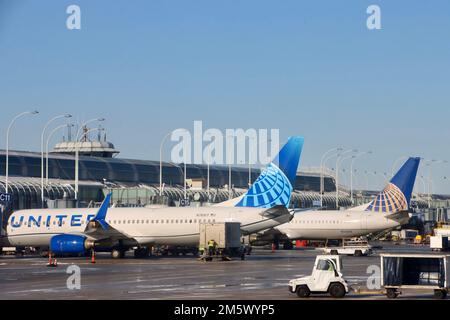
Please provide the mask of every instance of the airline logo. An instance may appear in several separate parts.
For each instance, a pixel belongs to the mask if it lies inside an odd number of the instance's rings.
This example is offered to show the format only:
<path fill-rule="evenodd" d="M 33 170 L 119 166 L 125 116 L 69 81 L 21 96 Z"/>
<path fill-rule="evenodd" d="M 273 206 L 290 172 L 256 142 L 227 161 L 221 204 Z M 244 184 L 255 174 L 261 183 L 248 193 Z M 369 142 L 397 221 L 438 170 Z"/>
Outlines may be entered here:
<path fill-rule="evenodd" d="M 39 227 L 43 226 L 48 228 L 53 225 L 54 226 L 61 227 L 67 224 L 73 227 L 80 227 L 86 221 L 91 221 L 96 215 L 88 215 L 76 214 L 68 215 L 60 214 L 62 215 L 47 216 L 37 215 L 39 216 L 29 215 L 27 220 L 24 216 L 12 216 L 10 222 L 10 226 L 15 229 L 25 226 L 30 227 Z"/>
<path fill-rule="evenodd" d="M 371 202 L 366 211 L 378 212 L 383 213 L 395 213 L 408 210 L 409 206 L 406 198 L 402 191 L 395 185 L 391 183 L 384 189 L 383 193 L 382 191 L 375 200 Z"/>
<path fill-rule="evenodd" d="M 237 205 L 237 207 L 247 207 L 270 208 L 279 205 L 283 205 L 287 207 L 289 205 L 293 188 L 289 180 L 280 168 L 274 164 L 272 162 L 255 182 L 246 195 Z"/>

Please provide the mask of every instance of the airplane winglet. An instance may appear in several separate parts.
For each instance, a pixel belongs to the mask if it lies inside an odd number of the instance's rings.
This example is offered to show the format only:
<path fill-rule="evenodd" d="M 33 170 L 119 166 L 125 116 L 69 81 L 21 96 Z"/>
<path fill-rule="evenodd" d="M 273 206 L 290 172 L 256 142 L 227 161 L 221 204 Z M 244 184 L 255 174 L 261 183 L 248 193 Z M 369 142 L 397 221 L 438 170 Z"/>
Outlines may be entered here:
<path fill-rule="evenodd" d="M 109 193 L 105 198 L 94 219 L 93 220 L 99 223 L 104 230 L 106 230 L 108 229 L 108 225 L 106 221 L 106 218 L 107 212 L 109 208 L 112 195 L 112 193 Z"/>

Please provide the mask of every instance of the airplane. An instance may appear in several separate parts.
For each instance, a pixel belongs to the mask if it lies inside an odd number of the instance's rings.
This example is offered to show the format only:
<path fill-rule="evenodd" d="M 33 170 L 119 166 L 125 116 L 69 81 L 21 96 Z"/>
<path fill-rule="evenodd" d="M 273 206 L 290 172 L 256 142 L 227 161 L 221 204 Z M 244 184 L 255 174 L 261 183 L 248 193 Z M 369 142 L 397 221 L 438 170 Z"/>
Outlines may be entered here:
<path fill-rule="evenodd" d="M 274 228 L 287 236 L 290 240 L 338 240 L 348 238 L 359 237 L 378 232 L 393 229 L 407 223 L 409 219 L 409 206 L 420 162 L 420 158 L 409 158 L 399 171 L 392 179 L 383 191 L 370 203 L 357 207 L 341 211 L 335 211 L 315 210 L 298 212 L 290 222 Z"/>
<path fill-rule="evenodd" d="M 140 208 L 110 208 L 111 193 L 107 195 L 100 208 L 96 209 L 40 209 L 24 210 L 13 213 L 8 220 L 6 234 L 0 242 L 12 246 L 22 246 L 48 249 L 53 254 L 82 254 L 93 250 L 110 251 L 112 258 L 123 258 L 128 249 L 137 247 L 134 252 L 136 257 L 148 256 L 150 247 L 156 245 L 198 246 L 200 237 L 199 228 L 201 223 L 241 222 L 242 235 L 250 234 L 288 222 L 293 218 L 292 212 L 288 209 L 304 142 L 304 137 L 294 136 L 289 139 L 272 163 L 264 170 L 245 195 L 221 206 L 192 207 Z"/>

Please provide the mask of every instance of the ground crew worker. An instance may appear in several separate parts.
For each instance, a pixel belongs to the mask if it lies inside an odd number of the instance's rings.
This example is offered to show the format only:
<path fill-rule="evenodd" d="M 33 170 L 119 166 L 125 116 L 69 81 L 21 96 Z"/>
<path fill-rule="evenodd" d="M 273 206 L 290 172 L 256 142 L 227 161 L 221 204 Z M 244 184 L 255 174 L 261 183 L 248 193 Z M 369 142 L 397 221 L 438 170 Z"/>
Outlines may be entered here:
<path fill-rule="evenodd" d="M 209 240 L 208 243 L 209 255 L 212 256 L 214 255 L 215 247 L 215 241 L 213 240 Z"/>

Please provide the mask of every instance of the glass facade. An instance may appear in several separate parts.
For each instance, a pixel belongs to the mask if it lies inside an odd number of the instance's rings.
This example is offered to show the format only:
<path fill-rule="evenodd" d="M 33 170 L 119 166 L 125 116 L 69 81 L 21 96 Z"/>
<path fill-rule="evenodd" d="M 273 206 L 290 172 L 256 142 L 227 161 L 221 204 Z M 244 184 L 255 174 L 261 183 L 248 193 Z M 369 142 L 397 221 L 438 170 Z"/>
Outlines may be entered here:
<path fill-rule="evenodd" d="M 159 162 L 111 158 L 80 157 L 79 168 L 79 180 L 92 181 L 101 183 L 105 181 L 120 185 L 137 185 L 141 184 L 154 185 L 159 185 Z M 41 178 L 41 162 L 40 153 L 12 152 L 10 156 L 10 176 Z M 75 162 L 73 157 L 64 155 L 51 155 L 49 159 L 49 179 L 70 180 L 75 180 Z M 163 163 L 163 183 L 167 186 L 183 186 L 184 165 L 180 164 Z M 229 168 L 225 166 L 210 166 L 210 185 L 214 188 L 220 188 L 229 184 Z M 320 177 L 303 175 L 297 177 L 294 190 L 320 192 Z M 232 185 L 236 188 L 247 188 L 249 171 L 246 167 L 232 167 Z M 207 179 L 207 165 L 187 165 L 187 179 Z M 333 178 L 325 177 L 325 192 L 332 192 L 336 190 Z M 0 155 L 0 172 L 5 172 L 5 166 L 6 158 L 3 151 Z M 255 181 L 260 173 L 260 169 L 251 169 L 251 180 Z"/>

